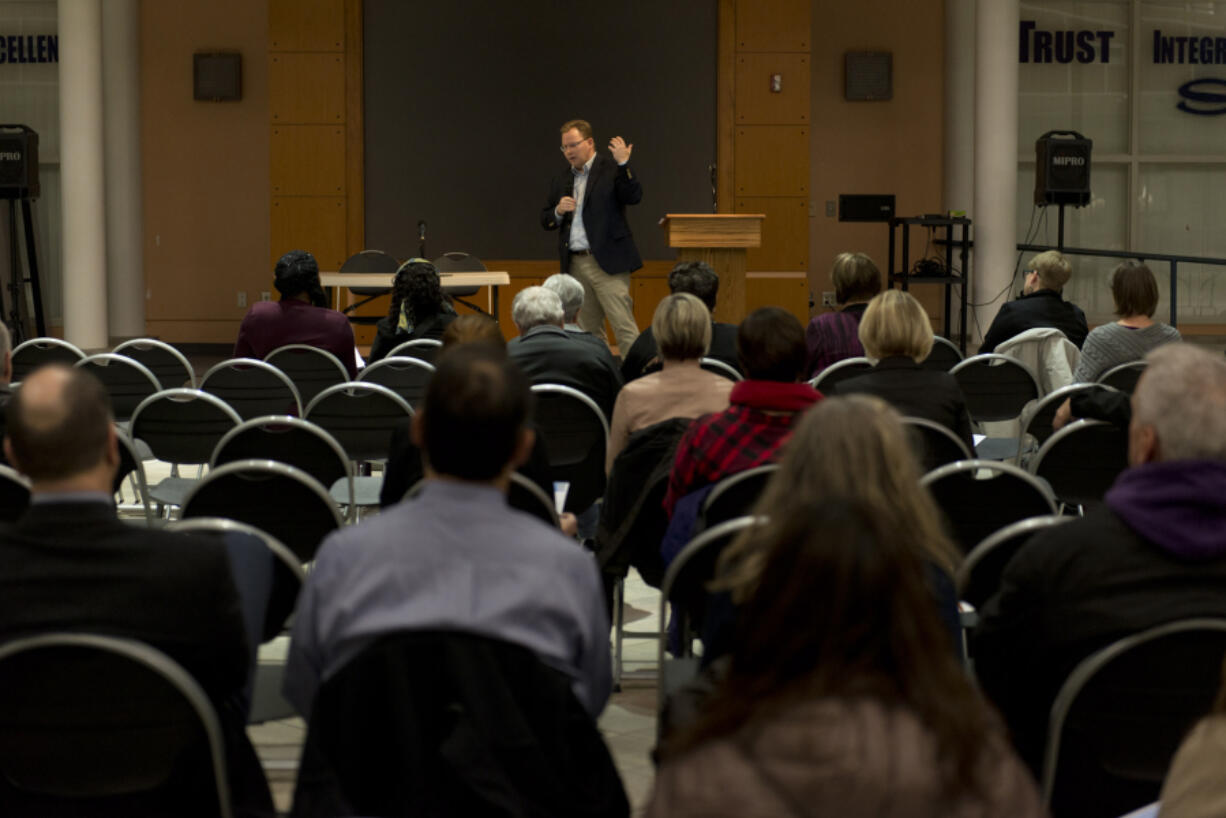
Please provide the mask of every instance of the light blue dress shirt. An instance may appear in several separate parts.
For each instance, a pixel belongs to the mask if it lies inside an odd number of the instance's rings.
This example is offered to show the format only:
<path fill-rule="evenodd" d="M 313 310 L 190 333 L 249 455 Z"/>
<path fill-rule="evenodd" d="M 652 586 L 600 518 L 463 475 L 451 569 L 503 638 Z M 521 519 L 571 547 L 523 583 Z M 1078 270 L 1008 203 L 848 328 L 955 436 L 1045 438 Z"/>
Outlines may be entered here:
<path fill-rule="evenodd" d="M 536 518 L 508 507 L 503 493 L 486 485 L 431 479 L 417 498 L 399 503 L 369 521 L 334 533 L 325 540 L 298 602 L 283 692 L 301 714 L 308 715 L 318 686 L 375 639 L 390 632 L 409 629 L 453 629 L 507 641 L 531 649 L 544 663 L 570 676 L 576 697 L 594 718 L 603 710 L 611 691 L 610 631 L 599 573 L 593 554 Z"/>

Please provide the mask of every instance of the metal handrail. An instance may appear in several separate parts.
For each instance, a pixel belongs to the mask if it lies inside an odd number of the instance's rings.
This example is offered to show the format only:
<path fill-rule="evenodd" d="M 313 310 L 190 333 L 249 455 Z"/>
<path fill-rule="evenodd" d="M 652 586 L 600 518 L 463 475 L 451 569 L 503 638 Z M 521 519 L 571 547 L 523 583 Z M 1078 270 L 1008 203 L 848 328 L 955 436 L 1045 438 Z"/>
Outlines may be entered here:
<path fill-rule="evenodd" d="M 1143 262 L 1152 261 L 1164 261 L 1170 264 L 1169 281 L 1169 302 L 1170 326 L 1177 327 L 1177 273 L 1179 262 L 1226 266 L 1226 258 L 1221 258 L 1134 251 L 1066 247 L 1060 248 L 1048 245 L 1024 244 L 1018 243 L 1017 250 L 1024 252 L 1043 252 L 1049 250 L 1057 250 L 1066 255 L 1096 256 L 1133 259 Z"/>

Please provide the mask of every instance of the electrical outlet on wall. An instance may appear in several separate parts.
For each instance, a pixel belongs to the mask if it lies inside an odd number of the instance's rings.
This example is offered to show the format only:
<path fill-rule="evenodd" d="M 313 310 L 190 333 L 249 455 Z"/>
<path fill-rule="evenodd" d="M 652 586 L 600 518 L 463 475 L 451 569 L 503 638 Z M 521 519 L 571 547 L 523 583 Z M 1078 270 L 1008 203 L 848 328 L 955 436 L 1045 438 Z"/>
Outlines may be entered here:
<path fill-rule="evenodd" d="M 836 307 L 835 292 L 831 291 L 823 291 L 822 296 L 822 307 Z"/>
<path fill-rule="evenodd" d="M 267 301 L 271 300 L 269 291 L 260 291 L 260 301 Z"/>
<path fill-rule="evenodd" d="M 237 291 L 237 305 L 240 309 L 247 306 L 247 293 L 244 291 Z"/>

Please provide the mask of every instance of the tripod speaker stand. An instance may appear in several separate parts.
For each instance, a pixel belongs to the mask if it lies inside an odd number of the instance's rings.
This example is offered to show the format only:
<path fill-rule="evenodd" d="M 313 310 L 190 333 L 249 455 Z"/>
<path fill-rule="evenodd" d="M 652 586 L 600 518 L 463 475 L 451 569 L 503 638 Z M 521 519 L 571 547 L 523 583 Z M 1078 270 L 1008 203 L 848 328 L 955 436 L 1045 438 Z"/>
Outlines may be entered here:
<path fill-rule="evenodd" d="M 40 337 L 46 335 L 31 204 L 40 192 L 38 170 L 38 134 L 25 125 L 0 125 L 0 198 L 8 201 L 10 268 L 8 322 L 15 344 L 25 340 L 28 334 L 28 306 L 25 294 L 25 284 L 30 286 L 35 334 Z M 23 274 L 17 222 L 17 204 L 20 200 L 21 206 L 27 274 Z"/>

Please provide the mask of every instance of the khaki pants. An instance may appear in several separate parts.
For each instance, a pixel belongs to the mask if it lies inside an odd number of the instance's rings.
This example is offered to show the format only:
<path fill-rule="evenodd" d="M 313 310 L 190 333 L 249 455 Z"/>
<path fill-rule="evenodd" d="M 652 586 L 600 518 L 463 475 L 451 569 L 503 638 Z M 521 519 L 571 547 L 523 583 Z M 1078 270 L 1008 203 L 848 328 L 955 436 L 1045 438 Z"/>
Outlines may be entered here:
<path fill-rule="evenodd" d="M 604 324 L 606 317 L 614 331 L 620 354 L 625 355 L 640 333 L 633 315 L 633 303 L 629 291 L 630 273 L 622 273 L 613 275 L 603 272 L 592 255 L 572 256 L 570 260 L 570 273 L 583 285 L 585 292 L 583 306 L 579 315 L 579 323 L 582 328 L 607 342 Z"/>

